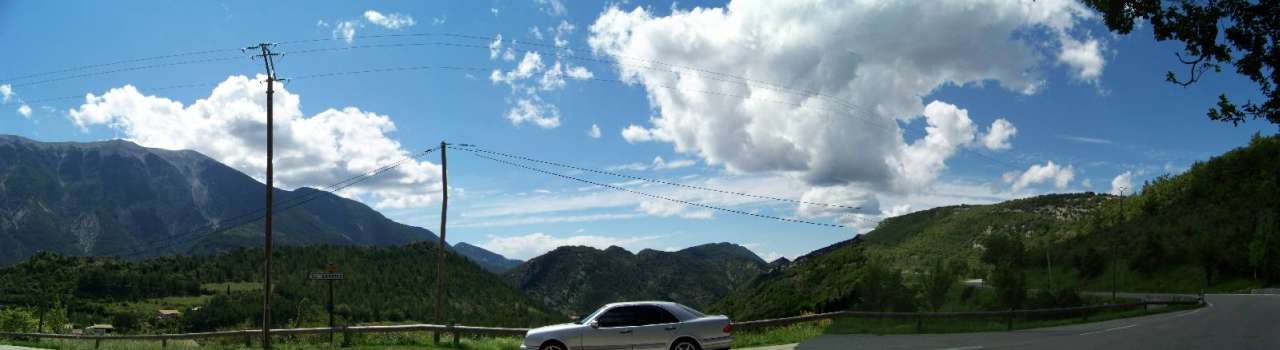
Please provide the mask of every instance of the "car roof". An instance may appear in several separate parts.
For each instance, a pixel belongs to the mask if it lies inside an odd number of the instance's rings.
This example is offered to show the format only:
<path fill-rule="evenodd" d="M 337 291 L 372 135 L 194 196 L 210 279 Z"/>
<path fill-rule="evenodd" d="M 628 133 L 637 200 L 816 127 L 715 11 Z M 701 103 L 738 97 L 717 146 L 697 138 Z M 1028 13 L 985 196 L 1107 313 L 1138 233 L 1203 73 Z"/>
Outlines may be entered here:
<path fill-rule="evenodd" d="M 619 302 L 611 303 L 604 305 L 607 307 L 622 306 L 645 305 L 658 305 L 673 306 L 677 305 L 676 303 L 667 301 L 632 301 L 628 302 Z"/>

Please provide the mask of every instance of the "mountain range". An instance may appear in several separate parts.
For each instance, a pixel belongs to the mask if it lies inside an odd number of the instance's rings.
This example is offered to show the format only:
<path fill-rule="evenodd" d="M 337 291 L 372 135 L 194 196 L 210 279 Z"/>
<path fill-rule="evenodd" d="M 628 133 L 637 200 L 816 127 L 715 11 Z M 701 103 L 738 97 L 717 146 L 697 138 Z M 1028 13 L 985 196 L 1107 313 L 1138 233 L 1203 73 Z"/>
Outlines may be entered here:
<path fill-rule="evenodd" d="M 505 272 L 515 267 L 524 261 L 507 258 L 501 255 L 464 242 L 459 242 L 452 247 L 455 252 L 466 257 L 486 270 L 498 274 Z"/>
<path fill-rule="evenodd" d="M 564 246 L 534 258 L 505 273 L 504 278 L 508 284 L 553 309 L 570 315 L 583 315 L 606 303 L 631 300 L 667 300 L 683 303 L 695 308 L 706 307 L 753 279 L 767 268 L 767 263 L 744 247 L 729 242 L 696 246 L 673 252 L 646 249 L 634 254 L 615 245 L 603 250 L 582 246 Z"/>
<path fill-rule="evenodd" d="M 146 148 L 124 140 L 80 143 L 70 142 L 40 142 L 17 136 L 0 135 L 0 266 L 11 264 L 44 250 L 67 255 L 121 255 L 132 259 L 177 254 L 211 253 L 261 245 L 263 184 L 251 177 L 195 151 Z M 273 224 L 273 238 L 278 245 L 353 245 L 384 246 L 439 240 L 432 231 L 392 221 L 363 203 L 304 186 L 292 191 L 276 189 L 274 195 L 278 207 Z M 459 252 L 484 265 L 490 260 L 507 269 L 511 263 L 477 247 L 467 245 Z"/>

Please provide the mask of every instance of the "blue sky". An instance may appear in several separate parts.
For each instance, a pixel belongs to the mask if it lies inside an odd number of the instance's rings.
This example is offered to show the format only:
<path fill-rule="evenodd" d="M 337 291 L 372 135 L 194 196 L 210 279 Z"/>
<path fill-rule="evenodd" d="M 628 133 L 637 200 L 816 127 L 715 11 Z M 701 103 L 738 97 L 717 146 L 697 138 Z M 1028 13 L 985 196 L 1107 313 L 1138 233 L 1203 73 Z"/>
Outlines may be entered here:
<path fill-rule="evenodd" d="M 1246 143 L 1252 133 L 1275 134 L 1276 127 L 1255 121 L 1236 127 L 1207 120 L 1203 113 L 1221 92 L 1238 99 L 1259 97 L 1252 83 L 1231 73 L 1213 74 L 1187 89 L 1162 81 L 1165 70 L 1185 71 L 1173 56 L 1180 44 L 1154 42 L 1147 27 L 1125 37 L 1112 36 L 1093 13 L 1070 1 L 846 2 L 655 2 L 589 3 L 550 1 L 368 2 L 131 1 L 122 3 L 13 1 L 0 3 L 0 39 L 8 49 L 0 64 L 0 85 L 9 85 L 0 113 L 0 132 L 46 141 L 88 141 L 123 138 L 158 148 L 193 148 L 261 179 L 261 83 L 254 80 L 263 68 L 236 49 L 263 41 L 280 42 L 279 76 L 300 78 L 283 86 L 276 112 L 284 119 L 277 181 L 286 188 L 326 185 L 447 140 L 540 159 L 680 183 L 792 199 L 862 207 L 848 210 L 704 192 L 538 165 L 543 168 L 643 192 L 752 213 L 847 226 L 838 228 L 783 222 L 667 202 L 514 168 L 456 150 L 450 152 L 450 237 L 523 259 L 563 244 L 671 249 L 724 240 L 746 245 L 764 257 L 793 257 L 864 232 L 882 218 L 943 205 L 992 202 L 1050 192 L 1109 191 L 1128 182 L 1129 187 Z M 434 154 L 345 192 L 398 220 L 436 230 L 439 217 L 438 155 Z M 86 68 L 34 77 L 30 74 L 172 54 L 179 56 Z M 464 68 L 407 70 L 314 77 L 321 74 L 423 66 Z"/>

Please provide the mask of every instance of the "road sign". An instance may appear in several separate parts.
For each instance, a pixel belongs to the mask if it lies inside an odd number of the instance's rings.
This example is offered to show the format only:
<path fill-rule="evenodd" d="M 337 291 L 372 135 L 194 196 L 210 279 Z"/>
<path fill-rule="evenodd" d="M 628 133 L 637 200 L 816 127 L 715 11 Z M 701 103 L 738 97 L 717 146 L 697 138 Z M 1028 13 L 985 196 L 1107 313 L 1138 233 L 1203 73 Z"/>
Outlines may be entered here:
<path fill-rule="evenodd" d="M 317 272 L 313 272 L 309 274 L 309 279 L 314 280 L 345 280 L 345 277 L 343 273 L 337 273 Z"/>

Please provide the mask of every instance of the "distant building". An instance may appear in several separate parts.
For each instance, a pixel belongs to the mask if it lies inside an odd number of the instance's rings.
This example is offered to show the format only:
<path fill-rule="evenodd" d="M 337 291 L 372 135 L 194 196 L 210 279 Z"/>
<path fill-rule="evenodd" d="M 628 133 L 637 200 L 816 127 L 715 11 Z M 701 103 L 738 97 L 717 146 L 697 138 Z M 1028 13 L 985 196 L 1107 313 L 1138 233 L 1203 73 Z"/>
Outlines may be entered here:
<path fill-rule="evenodd" d="M 113 333 L 114 327 L 110 324 L 96 324 L 86 328 L 84 332 L 85 334 L 100 335 L 104 335 Z"/>
<path fill-rule="evenodd" d="M 158 312 L 158 318 L 164 319 L 175 318 L 181 315 L 181 311 L 170 309 L 159 309 Z"/>

